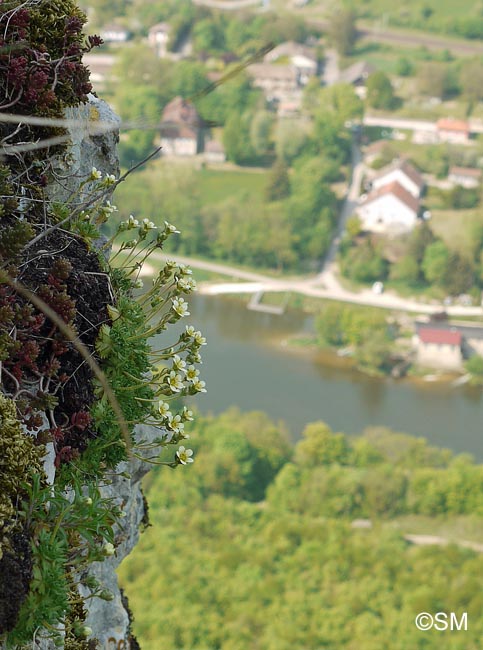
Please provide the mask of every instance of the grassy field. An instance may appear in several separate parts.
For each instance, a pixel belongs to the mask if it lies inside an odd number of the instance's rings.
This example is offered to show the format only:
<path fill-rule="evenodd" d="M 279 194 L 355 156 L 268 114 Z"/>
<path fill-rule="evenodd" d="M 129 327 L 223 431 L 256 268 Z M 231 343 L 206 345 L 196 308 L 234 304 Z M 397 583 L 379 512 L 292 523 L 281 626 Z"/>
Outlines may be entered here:
<path fill-rule="evenodd" d="M 431 227 L 435 234 L 440 237 L 450 246 L 458 250 L 462 253 L 467 253 L 471 244 L 471 239 L 472 225 L 476 223 L 483 223 L 483 216 L 480 209 L 472 210 L 435 210 L 432 212 Z"/>
<path fill-rule="evenodd" d="M 239 199 L 251 207 L 258 206 L 262 203 L 264 190 L 266 183 L 266 172 L 259 170 L 254 171 L 250 170 L 234 170 L 202 169 L 198 173 L 200 197 L 203 205 L 210 205 L 221 202 L 229 198 L 235 198 Z"/>

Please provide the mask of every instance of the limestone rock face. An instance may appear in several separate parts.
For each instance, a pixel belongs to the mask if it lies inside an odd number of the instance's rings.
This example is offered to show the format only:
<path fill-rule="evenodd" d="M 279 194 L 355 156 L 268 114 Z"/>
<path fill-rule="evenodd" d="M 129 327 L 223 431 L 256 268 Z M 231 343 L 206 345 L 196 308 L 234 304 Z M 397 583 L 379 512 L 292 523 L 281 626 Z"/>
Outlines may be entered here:
<path fill-rule="evenodd" d="M 137 650 L 139 646 L 131 634 L 129 613 L 126 608 L 126 601 L 119 588 L 115 571 L 120 562 L 130 553 L 137 542 L 145 513 L 144 500 L 140 482 L 151 466 L 135 457 L 117 466 L 115 473 L 105 475 L 105 484 L 101 490 L 103 497 L 110 498 L 126 512 L 122 527 L 117 527 L 115 541 L 116 553 L 102 562 L 92 563 L 87 572 L 96 578 L 102 588 L 110 591 L 114 597 L 110 602 L 93 597 L 85 602 L 88 613 L 86 623 L 93 631 L 92 638 L 98 638 L 98 650 Z M 89 176 L 93 166 L 103 173 L 119 176 L 119 162 L 116 149 L 119 138 L 119 119 L 105 102 L 91 95 L 88 104 L 67 110 L 66 118 L 76 122 L 68 128 L 72 144 L 66 154 L 58 158 L 54 165 L 57 182 L 48 189 L 52 200 L 61 201 L 72 195 L 77 189 L 80 182 Z M 160 436 L 160 432 L 152 427 L 139 425 L 136 430 L 135 439 L 149 442 Z M 43 637 L 40 629 L 32 643 L 32 650 L 56 650 L 53 641 Z M 44 463 L 46 473 L 51 483 L 55 473 L 53 452 L 47 453 Z M 90 595 L 87 590 L 82 595 Z M 152 451 L 145 454 L 152 455 Z"/>
<path fill-rule="evenodd" d="M 89 571 L 101 584 L 103 588 L 110 590 L 114 596 L 113 601 L 104 601 L 98 598 L 87 601 L 89 611 L 86 623 L 93 631 L 93 636 L 99 640 L 99 649 L 104 650 L 135 650 L 139 647 L 131 635 L 129 616 L 125 608 L 125 602 L 118 585 L 115 570 L 122 560 L 132 551 L 138 540 L 145 513 L 144 499 L 141 487 L 141 479 L 150 470 L 150 465 L 136 458 L 131 459 L 118 465 L 116 474 L 105 477 L 111 483 L 102 489 L 103 497 L 111 498 L 122 507 L 126 514 L 123 527 L 116 531 L 116 554 L 101 563 L 93 563 Z M 159 430 L 148 426 L 141 425 L 136 428 L 135 439 L 150 442 L 160 435 Z M 119 473 L 128 473 L 131 478 L 123 478 Z M 147 451 L 146 456 L 152 455 L 152 451 Z"/>
<path fill-rule="evenodd" d="M 65 118 L 72 123 L 67 129 L 70 141 L 67 153 L 57 159 L 54 168 L 58 182 L 50 186 L 49 193 L 52 199 L 58 201 L 65 199 L 77 190 L 79 183 L 89 176 L 91 170 L 94 166 L 105 174 L 112 174 L 119 177 L 119 161 L 117 153 L 117 146 L 119 139 L 119 133 L 120 119 L 106 102 L 93 95 L 89 95 L 89 102 L 78 107 L 68 108 L 65 113 Z"/>

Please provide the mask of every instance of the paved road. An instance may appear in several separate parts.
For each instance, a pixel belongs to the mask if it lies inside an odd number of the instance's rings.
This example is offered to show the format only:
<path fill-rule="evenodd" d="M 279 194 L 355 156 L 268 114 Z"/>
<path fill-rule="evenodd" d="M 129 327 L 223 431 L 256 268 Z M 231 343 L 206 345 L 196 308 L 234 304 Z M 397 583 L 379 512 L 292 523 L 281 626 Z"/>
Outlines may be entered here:
<path fill-rule="evenodd" d="M 340 214 L 338 223 L 335 235 L 328 252 L 324 259 L 322 268 L 315 281 L 322 284 L 325 288 L 340 292 L 341 287 L 336 277 L 336 258 L 341 239 L 345 231 L 347 222 L 350 216 L 354 214 L 358 201 L 364 169 L 362 155 L 359 147 L 354 143 L 352 147 L 352 170 L 350 186 Z"/>
<path fill-rule="evenodd" d="M 189 266 L 239 279 L 246 280 L 246 282 L 204 282 L 199 285 L 199 293 L 207 295 L 216 295 L 246 293 L 255 293 L 260 291 L 273 292 L 293 292 L 312 297 L 338 300 L 351 303 L 409 312 L 429 314 L 443 310 L 442 304 L 427 304 L 404 298 L 388 292 L 381 295 L 376 295 L 369 289 L 365 289 L 359 292 L 353 292 L 342 288 L 335 279 L 332 287 L 321 286 L 319 276 L 311 278 L 287 279 L 274 279 L 258 273 L 241 270 L 231 266 L 174 255 L 167 255 L 155 252 L 152 257 L 159 260 L 174 259 Z M 452 306 L 444 308 L 450 316 L 483 316 L 483 310 L 479 307 Z"/>

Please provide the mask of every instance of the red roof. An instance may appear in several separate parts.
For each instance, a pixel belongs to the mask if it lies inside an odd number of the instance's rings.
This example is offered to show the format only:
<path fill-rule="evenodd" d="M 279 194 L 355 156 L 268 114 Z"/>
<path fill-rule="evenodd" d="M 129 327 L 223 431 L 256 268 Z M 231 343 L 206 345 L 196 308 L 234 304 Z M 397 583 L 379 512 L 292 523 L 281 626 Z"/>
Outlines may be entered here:
<path fill-rule="evenodd" d="M 469 133 L 469 125 L 466 121 L 447 118 L 440 118 L 437 123 L 437 129 L 440 130 Z"/>
<path fill-rule="evenodd" d="M 401 170 L 409 179 L 413 181 L 421 191 L 425 184 L 423 177 L 417 170 L 408 160 L 403 158 L 404 159 L 396 159 L 391 163 L 382 169 L 375 177 L 375 179 L 383 178 L 394 170 Z"/>
<path fill-rule="evenodd" d="M 480 169 L 461 167 L 454 166 L 449 169 L 449 175 L 464 176 L 478 179 L 481 177 L 482 173 Z"/>
<path fill-rule="evenodd" d="M 461 344 L 462 336 L 459 331 L 453 329 L 421 328 L 418 333 L 420 341 L 429 344 L 442 344 L 460 346 Z"/>
<path fill-rule="evenodd" d="M 387 195 L 392 195 L 396 197 L 409 208 L 418 214 L 419 208 L 419 199 L 410 194 L 398 181 L 394 181 L 385 185 L 384 185 L 378 189 L 373 191 L 369 194 L 363 204 L 368 204 L 381 197 Z"/>

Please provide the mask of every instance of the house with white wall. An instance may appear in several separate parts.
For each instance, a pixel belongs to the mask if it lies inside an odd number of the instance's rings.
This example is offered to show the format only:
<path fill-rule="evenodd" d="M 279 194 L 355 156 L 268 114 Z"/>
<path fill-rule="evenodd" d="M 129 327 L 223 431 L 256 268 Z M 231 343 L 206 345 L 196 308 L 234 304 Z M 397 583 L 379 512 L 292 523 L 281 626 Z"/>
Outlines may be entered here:
<path fill-rule="evenodd" d="M 481 182 L 482 173 L 480 169 L 452 166 L 449 171 L 448 179 L 451 183 L 468 189 L 478 188 Z"/>
<path fill-rule="evenodd" d="M 438 120 L 436 125 L 439 142 L 446 142 L 454 144 L 468 144 L 470 136 L 470 128 L 469 123 L 463 120 L 459 120 L 450 118 L 443 118 Z"/>
<path fill-rule="evenodd" d="M 176 97 L 172 101 L 168 103 L 163 112 L 160 128 L 161 135 L 160 142 L 162 149 L 161 154 L 165 156 L 167 155 L 182 156 L 193 156 L 203 151 L 204 144 L 203 139 L 204 134 L 202 121 L 195 107 L 188 101 L 180 97 Z"/>
<path fill-rule="evenodd" d="M 164 21 L 156 24 L 149 29 L 148 36 L 148 43 L 155 51 L 159 58 L 163 58 L 167 56 L 168 52 L 168 46 L 170 35 L 170 25 Z"/>
<path fill-rule="evenodd" d="M 462 343 L 462 334 L 457 327 L 434 327 L 430 325 L 425 325 L 416 323 L 416 333 L 414 339 L 417 361 L 420 365 L 433 368 L 451 370 L 461 370 L 463 362 Z"/>
<path fill-rule="evenodd" d="M 363 195 L 356 211 L 360 219 L 363 230 L 397 235 L 407 232 L 413 229 L 417 222 L 419 211 L 419 200 L 397 181 L 393 181 L 388 184 L 373 190 L 367 195 Z"/>

